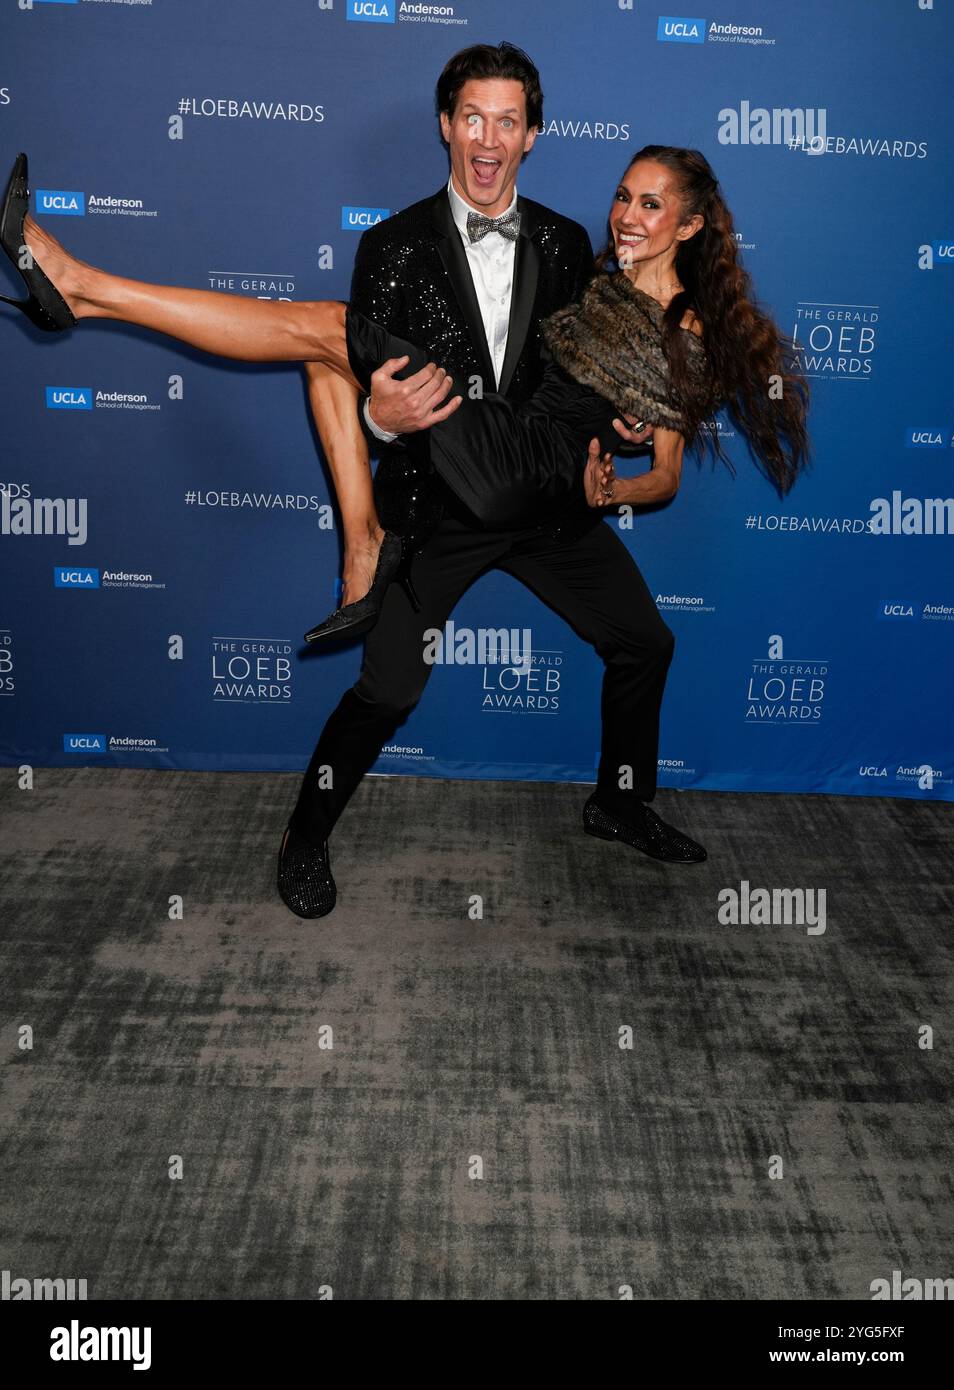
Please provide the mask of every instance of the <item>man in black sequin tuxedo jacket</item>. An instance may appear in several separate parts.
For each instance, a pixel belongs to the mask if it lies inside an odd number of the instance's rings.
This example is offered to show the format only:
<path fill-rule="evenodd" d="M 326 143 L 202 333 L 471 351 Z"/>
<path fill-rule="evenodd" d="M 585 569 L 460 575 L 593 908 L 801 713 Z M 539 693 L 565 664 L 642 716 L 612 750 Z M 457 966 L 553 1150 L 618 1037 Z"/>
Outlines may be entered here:
<path fill-rule="evenodd" d="M 527 198 L 515 196 L 520 226 L 514 242 L 495 234 L 484 247 L 477 241 L 469 258 L 458 224 L 466 218 L 468 207 L 452 184 L 364 233 L 355 259 L 350 304 L 395 335 L 417 344 L 452 377 L 457 391 L 471 390 L 475 381 L 517 402 L 529 398 L 542 379 L 540 324 L 553 312 L 579 299 L 593 271 L 593 251 L 587 231 L 579 224 Z M 419 405 L 428 390 L 420 374 L 401 384 L 386 368 L 376 374 L 372 394 L 365 406 L 365 421 L 379 441 L 379 477 L 400 476 L 408 465 L 407 450 L 389 439 L 427 426 L 430 411 Z M 582 513 L 577 523 L 599 519 Z M 377 427 L 387 422 L 391 433 Z"/>
<path fill-rule="evenodd" d="M 315 911 L 300 911 L 284 890 L 285 902 L 302 916 L 322 916 L 335 905 L 326 840 L 357 785 L 419 699 L 433 667 L 425 661 L 425 630 L 441 630 L 464 591 L 489 567 L 501 568 L 526 584 L 598 650 L 605 663 L 601 705 L 602 744 L 596 791 L 584 812 L 584 829 L 605 838 L 622 840 L 660 859 L 685 861 L 687 840 L 648 811 L 656 790 L 659 709 L 674 642 L 627 547 L 582 496 L 553 522 L 506 531 L 487 530 L 434 480 L 426 485 L 414 478 L 414 452 L 395 439 L 427 427 L 444 408 L 426 369 L 402 382 L 394 362 L 375 371 L 364 411 L 366 425 L 385 446 L 374 483 L 383 525 L 393 526 L 409 491 L 416 493 L 415 505 L 441 517 L 414 557 L 410 575 L 421 606 L 417 612 L 403 587 L 392 583 L 366 643 L 361 674 L 330 717 L 315 748 L 289 824 L 296 837 L 318 851 L 309 870 L 316 886 Z M 523 51 L 504 44 L 466 49 L 450 60 L 437 84 L 437 103 L 452 168 L 447 187 L 364 233 L 357 253 L 351 295 L 353 306 L 394 334 L 418 345 L 454 378 L 454 392 L 470 391 L 475 380 L 518 401 L 531 395 L 542 377 L 540 323 L 579 296 L 593 271 L 593 250 L 584 227 L 516 193 L 516 175 L 542 124 L 542 97 L 537 70 Z M 620 423 L 620 433 L 631 442 L 643 440 Z"/>

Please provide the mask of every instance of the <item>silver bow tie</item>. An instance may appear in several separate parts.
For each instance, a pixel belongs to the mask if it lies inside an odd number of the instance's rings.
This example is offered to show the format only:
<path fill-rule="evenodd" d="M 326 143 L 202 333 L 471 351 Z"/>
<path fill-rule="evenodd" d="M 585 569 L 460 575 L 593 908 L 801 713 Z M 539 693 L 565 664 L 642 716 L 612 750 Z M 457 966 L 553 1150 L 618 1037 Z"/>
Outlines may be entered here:
<path fill-rule="evenodd" d="M 514 242 L 518 239 L 521 215 L 519 208 L 515 208 L 496 218 L 491 218 L 474 211 L 467 211 L 467 230 L 471 243 L 477 242 L 493 230 Z"/>

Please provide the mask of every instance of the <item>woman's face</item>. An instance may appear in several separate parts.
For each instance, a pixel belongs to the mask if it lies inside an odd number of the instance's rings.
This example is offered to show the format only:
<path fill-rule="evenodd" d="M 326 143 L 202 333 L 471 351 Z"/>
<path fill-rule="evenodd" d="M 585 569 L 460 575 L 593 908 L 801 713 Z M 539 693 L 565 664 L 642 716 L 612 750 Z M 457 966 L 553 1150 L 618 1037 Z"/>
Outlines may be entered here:
<path fill-rule="evenodd" d="M 653 160 L 640 160 L 629 168 L 617 188 L 610 213 L 609 221 L 617 262 L 623 270 L 666 254 L 678 241 L 688 239 L 703 223 L 702 216 L 696 215 L 687 223 L 681 225 L 682 209 L 676 186 L 674 172 Z"/>

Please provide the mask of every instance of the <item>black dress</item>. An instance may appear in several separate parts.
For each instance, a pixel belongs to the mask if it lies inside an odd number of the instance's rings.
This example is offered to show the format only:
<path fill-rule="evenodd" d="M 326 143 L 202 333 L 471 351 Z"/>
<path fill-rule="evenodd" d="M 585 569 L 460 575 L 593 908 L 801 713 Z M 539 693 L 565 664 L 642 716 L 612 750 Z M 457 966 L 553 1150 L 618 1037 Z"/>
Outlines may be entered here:
<path fill-rule="evenodd" d="M 448 420 L 405 437 L 408 447 L 430 464 L 448 488 L 484 526 L 505 528 L 536 523 L 570 505 L 585 506 L 583 471 L 590 439 L 599 438 L 601 452 L 616 452 L 621 441 L 611 422 L 625 411 L 639 415 L 649 424 L 679 427 L 678 408 L 671 395 L 660 335 L 662 307 L 620 275 L 597 277 L 579 303 L 560 311 L 544 324 L 544 376 L 531 398 L 517 404 L 492 391 L 471 399 L 467 383 L 455 381 L 452 391 L 464 399 Z M 370 376 L 386 359 L 408 355 L 410 363 L 397 374 L 399 380 L 419 370 L 430 359 L 416 345 L 395 336 L 350 307 L 345 316 L 350 367 L 363 389 L 370 390 Z M 696 349 L 691 358 L 705 359 L 698 338 L 686 330 Z M 613 392 L 617 404 L 587 381 Z M 574 370 L 572 376 L 558 361 L 555 353 Z"/>

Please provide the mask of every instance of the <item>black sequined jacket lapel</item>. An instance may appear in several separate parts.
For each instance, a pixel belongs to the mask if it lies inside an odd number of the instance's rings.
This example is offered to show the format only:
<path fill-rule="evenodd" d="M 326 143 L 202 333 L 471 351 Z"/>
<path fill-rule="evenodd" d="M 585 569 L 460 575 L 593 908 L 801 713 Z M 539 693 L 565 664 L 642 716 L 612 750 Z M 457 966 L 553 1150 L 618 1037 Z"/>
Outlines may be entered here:
<path fill-rule="evenodd" d="M 492 365 L 470 271 L 445 188 L 379 224 L 361 237 L 349 299 L 356 309 L 394 334 L 416 343 L 455 377 L 455 384 L 466 386 L 472 375 L 493 383 Z M 519 197 L 521 231 L 516 247 L 507 349 L 498 390 L 515 400 L 527 399 L 542 379 L 540 323 L 553 312 L 578 298 L 592 273 L 592 247 L 582 226 L 529 199 Z"/>

